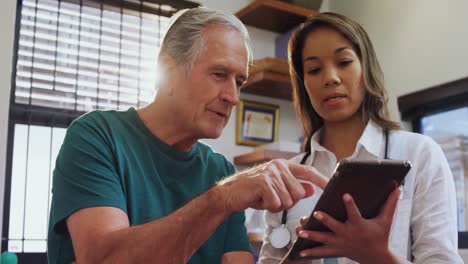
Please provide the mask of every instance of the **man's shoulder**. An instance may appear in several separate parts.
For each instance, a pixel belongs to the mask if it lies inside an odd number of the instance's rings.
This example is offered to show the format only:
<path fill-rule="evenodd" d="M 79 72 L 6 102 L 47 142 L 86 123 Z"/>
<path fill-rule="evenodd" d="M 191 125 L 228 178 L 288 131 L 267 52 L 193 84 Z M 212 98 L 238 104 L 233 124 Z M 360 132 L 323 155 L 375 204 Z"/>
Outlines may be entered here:
<path fill-rule="evenodd" d="M 232 163 L 222 154 L 216 151 L 210 146 L 205 143 L 198 141 L 197 146 L 199 154 L 207 159 L 212 161 L 216 164 L 225 167 L 229 168 L 229 173 L 234 173 L 235 169 Z"/>
<path fill-rule="evenodd" d="M 109 131 L 115 128 L 129 120 L 131 116 L 129 111 L 103 110 L 94 110 L 84 114 L 73 121 L 67 130 L 81 130 L 83 129 L 99 131 Z"/>
<path fill-rule="evenodd" d="M 205 143 L 200 141 L 198 141 L 197 144 L 198 149 L 201 154 L 217 159 L 223 160 L 227 161 L 226 157 L 222 154 L 214 150 L 212 147 Z"/>
<path fill-rule="evenodd" d="M 104 122 L 109 122 L 109 121 L 123 118 L 126 112 L 122 111 L 110 110 L 95 110 L 88 112 L 77 118 L 72 124 L 74 123 L 89 124 L 101 124 Z"/>
<path fill-rule="evenodd" d="M 128 117 L 128 113 L 124 111 L 106 110 L 94 110 L 83 115 L 73 121 L 67 129 L 65 143 L 72 145 L 87 144 L 111 144 L 122 137 L 122 134 L 126 135 L 128 130 L 126 129 L 131 121 Z"/>

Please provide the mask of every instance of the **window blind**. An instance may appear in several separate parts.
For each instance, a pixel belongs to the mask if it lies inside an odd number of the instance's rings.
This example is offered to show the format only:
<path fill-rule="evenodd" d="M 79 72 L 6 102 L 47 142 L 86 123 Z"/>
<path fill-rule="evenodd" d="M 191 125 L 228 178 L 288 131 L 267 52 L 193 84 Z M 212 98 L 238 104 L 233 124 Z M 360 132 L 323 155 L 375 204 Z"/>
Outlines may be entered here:
<path fill-rule="evenodd" d="M 126 109 L 131 106 L 140 106 L 148 103 L 154 96 L 157 74 L 156 61 L 161 39 L 167 27 L 168 18 L 141 12 L 137 15 L 112 8 L 106 9 L 102 3 L 99 7 L 89 6 L 54 0 L 24 0 L 21 15 L 16 77 L 15 103 L 79 111 L 88 111 L 96 109 Z"/>

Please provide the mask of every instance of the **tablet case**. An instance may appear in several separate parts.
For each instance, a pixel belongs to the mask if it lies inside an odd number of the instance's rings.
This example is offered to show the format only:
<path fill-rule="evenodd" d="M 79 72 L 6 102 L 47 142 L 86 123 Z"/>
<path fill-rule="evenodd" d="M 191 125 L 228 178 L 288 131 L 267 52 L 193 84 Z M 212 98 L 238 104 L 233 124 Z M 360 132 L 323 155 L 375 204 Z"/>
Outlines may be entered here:
<path fill-rule="evenodd" d="M 403 183 L 404 178 L 410 169 L 412 164 L 408 161 L 394 160 L 343 160 L 339 165 L 326 187 L 322 195 L 317 203 L 308 221 L 305 226 L 305 229 L 325 232 L 330 232 L 330 230 L 312 216 L 315 211 L 321 211 L 330 215 L 339 221 L 344 222 L 347 220 L 346 210 L 341 197 L 348 192 L 353 198 L 361 213 L 362 217 L 368 219 L 375 218 L 379 213 L 381 208 L 385 203 L 389 195 L 392 191 Z M 299 256 L 300 251 L 323 245 L 315 241 L 304 239 L 299 237 L 288 254 L 288 258 L 291 260 L 312 259 L 312 257 L 303 257 Z"/>

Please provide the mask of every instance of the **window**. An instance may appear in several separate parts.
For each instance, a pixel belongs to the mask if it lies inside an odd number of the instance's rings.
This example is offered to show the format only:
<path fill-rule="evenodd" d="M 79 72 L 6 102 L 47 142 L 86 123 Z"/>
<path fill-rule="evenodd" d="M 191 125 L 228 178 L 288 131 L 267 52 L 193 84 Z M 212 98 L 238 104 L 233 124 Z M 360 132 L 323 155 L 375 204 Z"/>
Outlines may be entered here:
<path fill-rule="evenodd" d="M 96 109 L 122 109 L 147 103 L 153 96 L 156 72 L 156 58 L 162 33 L 167 24 L 167 19 L 141 13 L 140 16 L 105 9 L 49 0 L 24 0 L 21 14 L 21 24 L 17 62 L 15 103 L 38 106 L 84 111 Z"/>
<path fill-rule="evenodd" d="M 457 109 L 446 111 L 440 113 L 424 116 L 421 120 L 421 133 L 431 136 L 441 147 L 446 157 L 453 175 L 456 189 L 457 199 L 457 209 L 458 231 L 467 231 L 468 216 L 467 207 L 467 195 L 465 190 L 468 190 L 464 180 L 468 177 L 468 107 L 463 107 Z"/>
<path fill-rule="evenodd" d="M 453 175 L 455 184 L 457 199 L 457 215 L 459 235 L 458 248 L 468 248 L 468 157 L 468 77 L 458 80 L 443 84 L 410 94 L 398 98 L 398 105 L 402 115 L 403 120 L 411 122 L 413 126 L 413 131 L 431 136 L 441 147 L 446 157 Z"/>
<path fill-rule="evenodd" d="M 168 24 L 168 17 L 179 9 L 194 7 L 199 4 L 186 1 L 153 0 L 149 1 L 125 0 L 117 1 L 105 0 L 97 1 L 47 0 L 21 0 L 17 11 L 16 64 L 10 109 L 5 201 L 2 237 L 2 251 L 8 250 L 17 253 L 21 263 L 37 263 L 45 261 L 47 230 L 51 196 L 51 178 L 56 157 L 68 126 L 75 118 L 88 111 L 98 109 L 109 109 L 124 110 L 145 105 L 154 97 L 157 74 L 156 61 L 161 40 Z"/>

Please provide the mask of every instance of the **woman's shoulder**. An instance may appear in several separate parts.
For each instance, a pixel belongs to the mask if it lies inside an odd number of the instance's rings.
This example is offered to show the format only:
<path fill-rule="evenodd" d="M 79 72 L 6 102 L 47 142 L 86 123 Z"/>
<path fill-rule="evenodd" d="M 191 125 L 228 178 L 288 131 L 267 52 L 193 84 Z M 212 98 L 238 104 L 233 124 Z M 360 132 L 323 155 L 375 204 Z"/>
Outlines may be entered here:
<path fill-rule="evenodd" d="M 401 158 L 407 159 L 411 159 L 416 161 L 431 160 L 440 160 L 445 157 L 441 147 L 434 139 L 426 135 L 421 134 L 417 133 L 400 130 L 392 132 L 390 140 L 391 147 L 396 145 L 395 150 L 400 153 Z"/>
<path fill-rule="evenodd" d="M 438 147 L 438 144 L 431 137 L 419 133 L 411 132 L 403 130 L 394 130 L 391 134 L 391 140 L 393 139 L 395 141 L 408 147 L 414 148 L 415 147 L 422 147 L 424 148 L 436 146 Z"/>

